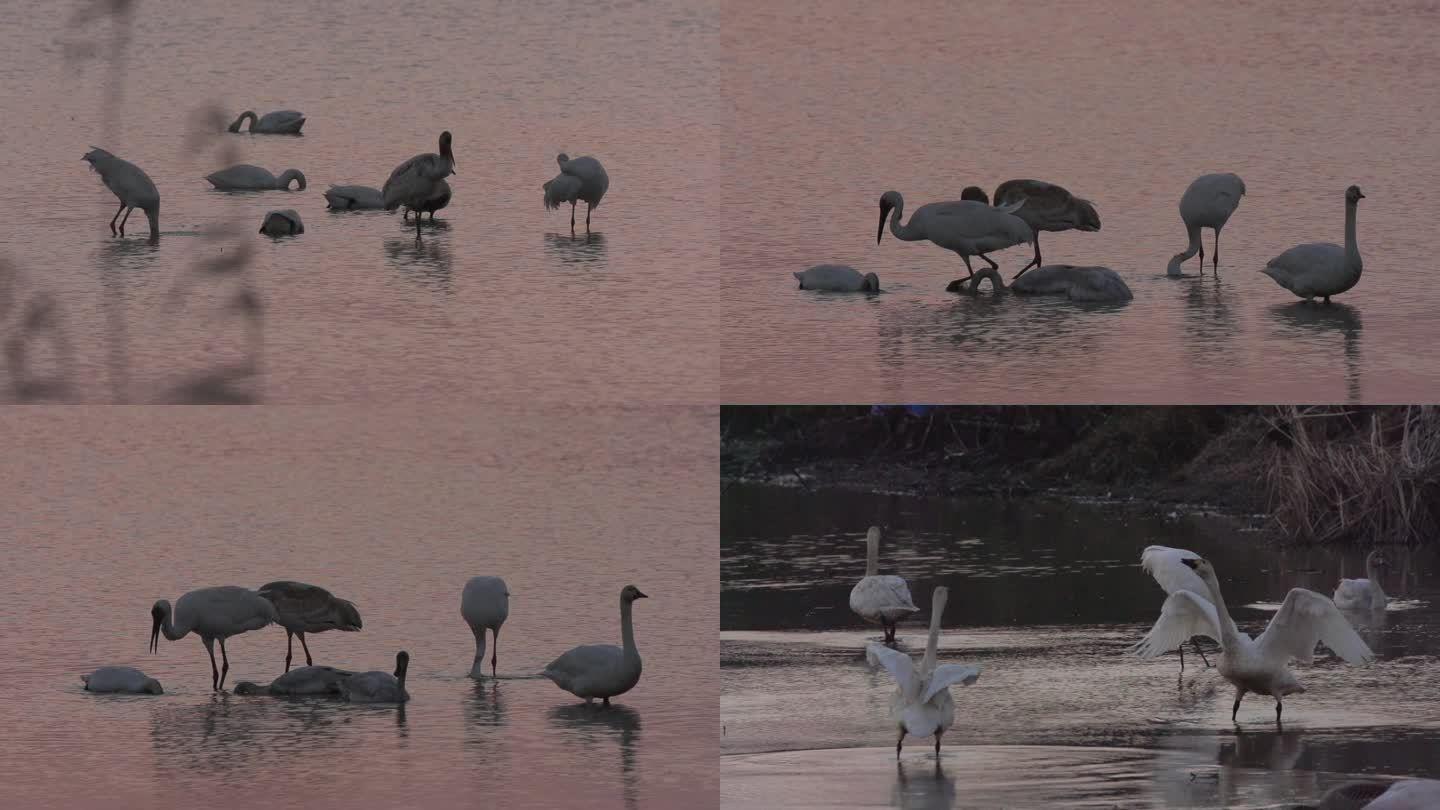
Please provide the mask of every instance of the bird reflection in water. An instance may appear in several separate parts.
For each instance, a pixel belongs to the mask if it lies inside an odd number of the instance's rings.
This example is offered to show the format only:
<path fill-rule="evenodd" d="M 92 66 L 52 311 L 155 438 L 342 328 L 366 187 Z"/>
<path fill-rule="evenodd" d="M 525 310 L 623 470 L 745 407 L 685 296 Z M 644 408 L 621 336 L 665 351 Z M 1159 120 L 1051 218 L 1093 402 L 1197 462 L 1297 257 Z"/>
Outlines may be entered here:
<path fill-rule="evenodd" d="M 564 265 L 576 266 L 587 269 L 602 269 L 606 264 L 607 241 L 604 234 L 599 231 L 582 236 L 569 234 L 545 233 L 545 245 L 547 253 Z"/>
<path fill-rule="evenodd" d="M 633 709 L 615 703 L 605 709 L 580 703 L 555 707 L 550 713 L 551 721 L 571 734 L 562 735 L 562 740 L 577 738 L 588 748 L 593 748 L 600 741 L 613 740 L 618 744 L 623 799 L 627 808 L 638 807 L 638 776 L 636 765 L 641 726 L 641 715 Z"/>
<path fill-rule="evenodd" d="M 906 810 L 944 810 L 956 806 L 956 779 L 944 772 L 941 759 L 936 757 L 932 765 L 914 760 L 908 762 L 896 761 L 896 780 L 892 793 L 892 806 Z"/>
<path fill-rule="evenodd" d="M 493 730 L 509 723 L 500 681 L 492 679 L 487 681 L 476 681 L 473 685 L 472 692 L 465 700 L 471 722 L 467 729 L 467 746 L 483 749 L 500 746 L 500 739 Z"/>
<path fill-rule="evenodd" d="M 20 294 L 13 267 L 0 261 L 0 336 L 3 340 L 4 362 L 4 379 L 14 400 L 21 402 L 66 400 L 71 392 L 72 348 L 65 330 L 58 301 L 50 292 L 37 292 L 26 295 Z"/>
<path fill-rule="evenodd" d="M 441 241 L 419 241 L 412 239 L 396 239 L 384 241 L 384 248 L 390 264 L 406 278 L 425 284 L 444 292 L 453 292 L 452 279 L 453 258 L 449 247 Z M 426 226 L 441 230 L 449 229 L 449 223 L 441 221 L 432 224 L 427 222 Z"/>
<path fill-rule="evenodd" d="M 1314 334 L 1335 334 L 1341 336 L 1342 342 L 1347 392 L 1351 402 L 1360 403 L 1362 396 L 1360 374 L 1361 366 L 1361 334 L 1363 330 L 1363 322 L 1358 309 L 1348 305 L 1338 303 L 1320 304 L 1299 301 L 1271 307 L 1270 312 L 1275 321 L 1284 328 Z"/>

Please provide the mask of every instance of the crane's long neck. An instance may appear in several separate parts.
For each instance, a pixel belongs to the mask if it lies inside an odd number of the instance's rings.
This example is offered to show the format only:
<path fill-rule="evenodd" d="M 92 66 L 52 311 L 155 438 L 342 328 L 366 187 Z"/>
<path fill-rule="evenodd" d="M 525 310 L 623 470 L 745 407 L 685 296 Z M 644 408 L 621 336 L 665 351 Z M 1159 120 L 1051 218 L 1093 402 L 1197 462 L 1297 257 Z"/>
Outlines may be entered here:
<path fill-rule="evenodd" d="M 635 642 L 632 618 L 632 601 L 622 600 L 621 607 L 622 649 L 626 658 L 638 658 L 638 650 Z"/>
<path fill-rule="evenodd" d="M 1189 240 L 1185 250 L 1181 255 L 1180 261 L 1185 261 L 1196 255 L 1202 249 L 1201 234 L 1201 230 L 1200 226 L 1192 226 L 1188 224 L 1186 225 L 1188 240 Z"/>
<path fill-rule="evenodd" d="M 1357 203 L 1353 201 L 1347 201 L 1345 228 L 1345 250 L 1347 262 L 1357 273 L 1363 269 L 1356 237 Z"/>
<path fill-rule="evenodd" d="M 932 600 L 932 615 L 926 649 L 922 662 L 920 670 L 922 676 L 927 676 L 934 671 L 938 652 L 938 642 L 940 637 L 942 616 L 947 598 L 946 593 L 936 593 Z"/>
<path fill-rule="evenodd" d="M 1239 649 L 1239 638 L 1238 631 L 1232 619 L 1220 590 L 1218 580 L 1212 572 L 1202 576 L 1209 591 L 1219 619 L 1222 651 Z"/>
<path fill-rule="evenodd" d="M 165 638 L 172 641 L 181 639 L 189 633 L 191 628 L 187 626 L 177 627 L 172 623 L 173 610 L 167 607 L 163 613 L 161 631 Z"/>
<path fill-rule="evenodd" d="M 872 530 L 867 537 L 867 549 L 866 576 L 875 576 L 878 571 L 878 558 L 880 535 L 878 531 Z"/>
<path fill-rule="evenodd" d="M 890 215 L 889 227 L 892 234 L 895 238 L 905 241 L 917 241 L 926 237 L 909 223 L 901 227 L 900 222 L 903 215 L 904 200 L 896 203 Z"/>
<path fill-rule="evenodd" d="M 477 626 L 472 628 L 475 637 L 476 645 L 476 653 L 472 664 L 471 675 L 477 675 L 483 673 L 483 661 L 486 650 L 486 643 L 485 628 L 482 626 Z"/>

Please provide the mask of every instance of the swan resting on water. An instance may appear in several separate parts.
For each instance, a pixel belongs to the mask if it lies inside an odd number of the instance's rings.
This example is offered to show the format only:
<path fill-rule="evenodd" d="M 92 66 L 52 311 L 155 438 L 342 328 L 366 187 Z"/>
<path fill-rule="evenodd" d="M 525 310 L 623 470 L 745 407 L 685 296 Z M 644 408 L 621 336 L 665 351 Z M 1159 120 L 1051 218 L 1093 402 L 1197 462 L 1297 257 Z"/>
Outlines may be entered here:
<path fill-rule="evenodd" d="M 1387 604 L 1387 597 L 1380 584 L 1379 569 L 1388 568 L 1388 562 L 1378 549 L 1370 552 L 1365 561 L 1367 578 L 1359 579 L 1340 579 L 1333 597 L 1336 606 L 1342 610 L 1359 611 L 1367 610 L 1376 611 L 1384 611 Z"/>
<path fill-rule="evenodd" d="M 914 605 L 906 582 L 902 577 L 894 575 L 878 575 L 878 553 L 881 536 L 881 528 L 873 525 L 866 534 L 867 552 L 866 574 L 852 589 L 849 600 L 852 611 L 868 622 L 882 625 L 885 632 L 884 639 L 885 643 L 895 643 L 896 622 L 918 612 L 919 608 Z"/>
<path fill-rule="evenodd" d="M 799 283 L 799 288 L 806 290 L 846 292 L 876 292 L 880 290 L 878 277 L 874 272 L 862 274 L 850 266 L 823 264 L 809 268 L 802 272 L 794 272 L 793 275 Z"/>
<path fill-rule="evenodd" d="M 635 599 L 649 598 L 634 585 L 625 585 L 620 595 L 622 647 L 603 644 L 581 645 L 568 650 L 549 664 L 542 674 L 562 689 L 584 699 L 588 705 L 596 698 L 602 698 L 604 706 L 610 706 L 610 698 L 627 692 L 637 684 L 642 672 L 642 661 L 635 644 L 632 619 L 632 605 Z"/>
<path fill-rule="evenodd" d="M 274 237 L 303 234 L 305 229 L 298 212 L 293 209 L 271 210 L 266 215 L 259 230 L 259 233 Z"/>
<path fill-rule="evenodd" d="M 382 671 L 368 671 L 352 675 L 338 681 L 340 697 L 350 702 L 359 703 L 402 703 L 411 699 L 405 688 L 405 683 L 409 659 L 408 652 L 401 650 L 396 657 L 396 668 L 393 674 Z"/>
<path fill-rule="evenodd" d="M 872 665 L 882 665 L 896 680 L 898 686 L 891 699 L 891 718 L 897 723 L 899 736 L 895 747 L 898 761 L 906 734 L 917 737 L 935 736 L 935 753 L 939 756 L 942 734 L 953 724 L 955 705 L 948 688 L 953 685 L 971 685 L 979 678 L 980 670 L 973 666 L 954 664 L 936 665 L 941 619 L 948 596 L 948 588 L 939 585 L 932 593 L 932 618 L 925 653 L 918 672 L 909 656 L 876 643 L 867 645 L 867 661 Z"/>
<path fill-rule="evenodd" d="M 1133 293 L 1118 273 L 1105 266 L 1077 266 L 1061 264 L 1040 266 L 1020 275 L 1008 287 L 997 270 L 982 268 L 970 279 L 956 280 L 946 287 L 949 292 L 976 293 L 983 280 L 988 278 L 996 292 L 1010 291 L 1018 294 L 1063 295 L 1074 301 L 1093 302 L 1127 302 L 1133 299 Z"/>
<path fill-rule="evenodd" d="M 1335 787 L 1325 793 L 1317 806 L 1297 806 L 1306 810 L 1429 810 L 1440 806 L 1440 781 L 1420 778 L 1409 778 L 1387 783 L 1353 781 Z"/>
<path fill-rule="evenodd" d="M 93 673 L 80 675 L 86 691 L 98 693 L 123 693 L 160 695 L 164 692 L 158 680 L 146 676 L 142 671 L 131 667 L 121 666 L 107 666 L 96 669 Z"/>
<path fill-rule="evenodd" d="M 306 189 L 306 177 L 298 170 L 290 168 L 277 177 L 267 169 L 249 164 L 237 164 L 211 174 L 206 177 L 215 189 L 225 191 L 289 190 L 289 185 L 293 179 L 297 184 L 297 190 L 302 191 Z"/>
<path fill-rule="evenodd" d="M 233 688 L 234 694 L 247 695 L 296 696 L 310 696 L 321 695 L 338 697 L 341 693 L 340 683 L 354 676 L 354 672 L 342 670 L 327 666 L 315 665 L 295 668 L 288 671 L 267 686 L 247 681 L 238 682 Z"/>
<path fill-rule="evenodd" d="M 245 111 L 229 126 L 228 131 L 232 133 L 239 133 L 242 124 L 248 117 L 250 121 L 249 134 L 299 134 L 306 119 L 302 112 L 291 110 L 269 112 L 263 116 L 257 116 L 254 111 Z"/>

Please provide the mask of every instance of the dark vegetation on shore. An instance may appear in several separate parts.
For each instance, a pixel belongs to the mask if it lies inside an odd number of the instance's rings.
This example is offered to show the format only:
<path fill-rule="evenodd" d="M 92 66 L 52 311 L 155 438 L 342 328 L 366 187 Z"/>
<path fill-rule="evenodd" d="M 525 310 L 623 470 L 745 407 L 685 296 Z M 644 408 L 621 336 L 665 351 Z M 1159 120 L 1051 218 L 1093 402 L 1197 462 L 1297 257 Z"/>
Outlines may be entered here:
<path fill-rule="evenodd" d="M 1146 500 L 1164 504 L 1205 504 L 1233 514 L 1266 514 L 1266 534 L 1288 543 L 1434 543 L 1440 535 L 1440 408 L 1425 406 L 941 406 L 916 414 L 897 407 L 876 415 L 866 406 L 735 406 L 722 408 L 722 481 L 792 482 L 800 486 L 890 490 L 931 495 L 970 493 L 1010 497 L 1041 494 Z"/>

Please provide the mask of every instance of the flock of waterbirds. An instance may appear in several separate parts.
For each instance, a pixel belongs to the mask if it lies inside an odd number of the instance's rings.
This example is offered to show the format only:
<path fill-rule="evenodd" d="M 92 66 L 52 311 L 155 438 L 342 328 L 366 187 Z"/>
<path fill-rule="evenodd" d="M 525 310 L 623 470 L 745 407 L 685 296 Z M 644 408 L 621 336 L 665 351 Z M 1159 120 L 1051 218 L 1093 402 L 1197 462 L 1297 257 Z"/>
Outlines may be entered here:
<path fill-rule="evenodd" d="M 409 657 L 406 651 L 397 652 L 395 670 L 358 672 L 314 664 L 304 634 L 331 630 L 358 631 L 364 627 L 357 606 L 318 586 L 294 581 L 275 581 L 253 590 L 238 586 L 209 587 L 187 592 L 173 605 L 161 598 L 151 609 L 153 621 L 149 649 L 156 654 L 160 635 L 173 641 L 194 633 L 206 648 L 212 667 L 212 690 L 222 692 L 229 668 L 225 639 L 278 623 L 287 633 L 285 673 L 267 685 L 245 681 L 235 684 L 235 694 L 252 695 L 329 697 L 357 703 L 403 703 L 411 698 L 405 688 Z M 633 632 L 632 603 L 647 596 L 632 584 L 620 591 L 621 645 L 589 644 L 574 647 L 554 659 L 539 675 L 591 705 L 596 698 L 609 707 L 611 698 L 629 692 L 638 682 L 643 668 Z M 491 632 L 491 678 L 498 678 L 497 657 L 499 631 L 509 615 L 509 588 L 500 576 L 476 576 L 467 581 L 461 596 L 461 616 L 474 633 L 475 653 L 468 677 L 482 679 L 487 632 Z M 161 683 L 135 668 L 107 665 L 81 677 L 87 691 L 163 695 Z M 294 638 L 299 637 L 307 666 L 291 669 Z M 222 662 L 217 666 L 213 646 L 219 644 Z"/>
<path fill-rule="evenodd" d="M 325 193 L 329 210 L 404 210 L 403 219 L 415 214 L 416 238 L 421 239 L 421 217 L 428 212 L 433 223 L 437 211 L 449 205 L 453 192 L 446 178 L 456 174 L 451 132 L 445 131 L 439 136 L 439 152 L 418 154 L 395 167 L 381 189 L 360 185 L 332 185 Z M 133 209 L 142 210 L 148 218 L 151 240 L 159 239 L 160 193 L 151 179 L 141 168 L 101 148 L 93 147 L 83 157 L 121 203 L 110 223 L 112 235 L 124 236 L 126 223 Z M 587 202 L 586 230 L 588 235 L 591 215 L 608 190 L 608 175 L 599 161 L 587 155 L 573 159 L 563 152 L 557 156 L 560 173 L 542 186 L 544 208 L 555 209 L 567 202 L 572 205 L 571 232 L 575 231 L 575 208 L 579 201 Z M 289 190 L 293 183 L 300 192 L 308 186 L 303 172 L 288 168 L 278 176 L 261 166 L 238 164 L 212 173 L 205 178 L 216 190 L 230 192 Z M 306 119 L 300 111 L 286 110 L 258 116 L 252 111 L 243 112 L 228 128 L 229 133 L 241 133 L 242 123 L 249 121 L 248 134 L 299 136 Z M 258 232 L 275 237 L 304 234 L 302 217 L 293 209 L 279 209 L 268 212 Z"/>
<path fill-rule="evenodd" d="M 976 186 L 965 187 L 958 200 L 925 204 L 914 210 L 902 226 L 905 201 L 898 191 L 887 191 L 881 196 L 877 244 L 882 240 L 888 218 L 891 235 L 901 241 L 927 241 L 961 256 L 968 275 L 947 285 L 950 292 L 976 293 L 987 277 L 995 291 L 1065 295 L 1078 301 L 1123 302 L 1134 297 L 1120 274 L 1105 266 L 1043 265 L 1039 241 L 1041 231 L 1100 231 L 1101 221 L 1094 204 L 1055 184 L 1030 178 L 1002 182 L 992 197 Z M 1262 271 L 1285 289 L 1308 302 L 1344 293 L 1358 284 L 1363 268 L 1355 233 L 1357 204 L 1364 196 L 1354 184 L 1346 189 L 1344 245 L 1316 242 L 1297 245 L 1272 258 Z M 1247 190 L 1242 179 L 1234 173 L 1214 173 L 1195 178 L 1180 198 L 1179 212 L 1188 240 L 1187 248 L 1172 257 L 1167 266 L 1167 276 L 1183 277 L 1182 264 L 1198 253 L 1202 276 L 1205 254 L 1200 232 L 1206 227 L 1214 231 L 1212 270 L 1218 275 L 1220 233 L 1235 212 Z M 843 292 L 879 292 L 879 276 L 842 265 L 824 264 L 794 274 L 801 289 Z M 1022 244 L 1033 244 L 1033 256 L 1007 286 L 989 254 Z M 977 274 L 970 262 L 976 255 L 989 265 Z"/>

